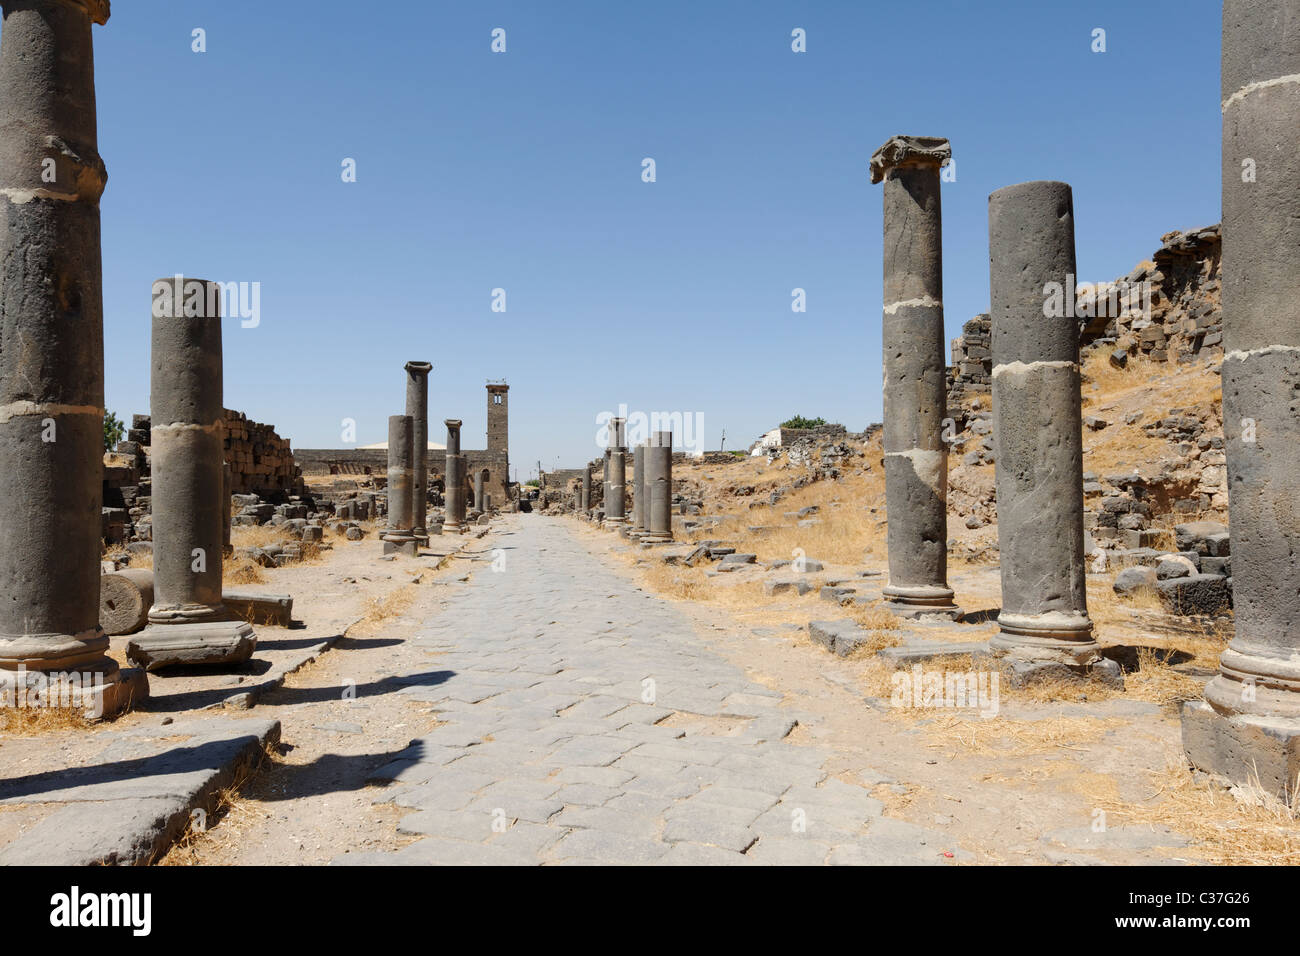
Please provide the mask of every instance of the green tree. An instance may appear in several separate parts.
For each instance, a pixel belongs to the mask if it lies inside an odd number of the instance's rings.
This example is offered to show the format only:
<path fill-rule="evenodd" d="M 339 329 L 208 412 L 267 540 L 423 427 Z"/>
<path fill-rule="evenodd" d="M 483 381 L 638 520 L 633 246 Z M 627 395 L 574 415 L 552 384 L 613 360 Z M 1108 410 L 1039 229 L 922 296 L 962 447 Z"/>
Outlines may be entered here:
<path fill-rule="evenodd" d="M 783 423 L 778 427 L 790 429 L 810 429 L 828 424 L 825 419 L 821 417 L 811 419 L 800 415 L 796 415 Z"/>
<path fill-rule="evenodd" d="M 125 430 L 123 422 L 112 411 L 106 411 L 103 424 L 103 433 L 104 447 L 107 452 L 113 450 L 118 442 L 122 440 Z"/>

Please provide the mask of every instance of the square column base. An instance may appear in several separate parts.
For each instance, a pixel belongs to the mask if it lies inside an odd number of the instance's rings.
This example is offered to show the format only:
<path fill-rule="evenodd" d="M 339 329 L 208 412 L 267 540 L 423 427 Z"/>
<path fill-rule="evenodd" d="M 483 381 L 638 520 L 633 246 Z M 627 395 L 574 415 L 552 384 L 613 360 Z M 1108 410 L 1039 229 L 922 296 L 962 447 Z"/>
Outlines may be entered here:
<path fill-rule="evenodd" d="M 108 673 L 72 671 L 69 676 L 79 679 L 77 683 L 48 684 L 60 671 L 28 671 L 22 672 L 0 671 L 0 705 L 38 708 L 68 705 L 69 709 L 83 710 L 86 717 L 92 721 L 115 717 L 130 709 L 133 704 L 145 702 L 150 696 L 147 674 L 139 668 L 118 668 L 114 664 L 114 669 Z"/>
<path fill-rule="evenodd" d="M 1182 712 L 1182 740 L 1184 750 L 1191 764 L 1198 769 L 1224 777 L 1236 784 L 1251 784 L 1257 779 L 1263 789 L 1286 800 L 1295 792 L 1300 771 L 1300 721 L 1264 717 L 1221 714 L 1204 701 L 1189 701 L 1184 704 Z"/>
<path fill-rule="evenodd" d="M 242 663 L 250 658 L 256 646 L 256 638 L 252 626 L 243 622 L 215 622 L 198 624 L 152 625 L 133 637 L 127 644 L 127 655 L 131 662 L 150 672 L 167 667 Z"/>

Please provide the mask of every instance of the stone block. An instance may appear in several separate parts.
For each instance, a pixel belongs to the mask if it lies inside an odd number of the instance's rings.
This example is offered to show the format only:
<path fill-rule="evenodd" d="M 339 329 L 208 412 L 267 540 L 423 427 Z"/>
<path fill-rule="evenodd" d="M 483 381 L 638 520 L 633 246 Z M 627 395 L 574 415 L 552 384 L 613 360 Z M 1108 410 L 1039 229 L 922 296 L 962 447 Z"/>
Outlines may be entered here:
<path fill-rule="evenodd" d="M 256 638 L 251 626 L 242 622 L 214 622 L 206 623 L 156 625 L 147 628 L 128 642 L 126 655 L 132 663 L 150 672 L 170 667 L 243 663 L 250 658 L 256 646 Z"/>

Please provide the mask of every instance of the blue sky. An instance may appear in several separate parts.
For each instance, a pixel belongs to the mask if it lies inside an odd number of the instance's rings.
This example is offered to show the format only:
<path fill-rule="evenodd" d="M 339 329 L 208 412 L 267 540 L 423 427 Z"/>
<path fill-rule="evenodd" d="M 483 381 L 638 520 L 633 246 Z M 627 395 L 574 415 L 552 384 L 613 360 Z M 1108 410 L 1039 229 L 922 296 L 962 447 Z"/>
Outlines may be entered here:
<path fill-rule="evenodd" d="M 404 361 L 431 361 L 430 418 L 463 417 L 466 448 L 484 447 L 486 379 L 510 381 L 512 462 L 521 481 L 543 465 L 571 467 L 596 455 L 596 416 L 617 407 L 702 414 L 707 448 L 744 446 L 790 414 L 820 415 L 858 430 L 880 417 L 881 195 L 866 176 L 869 154 L 893 133 L 950 137 L 958 178 L 944 187 L 945 302 L 949 337 L 988 304 L 987 195 L 997 188 L 1030 179 L 1062 179 L 1074 185 L 1080 279 L 1115 279 L 1157 248 L 1161 233 L 1215 223 L 1219 217 L 1219 4 L 1208 0 L 1045 2 L 587 2 L 344 2 L 337 0 L 120 0 L 107 27 L 96 28 L 101 150 L 110 171 L 103 209 L 108 407 L 125 417 L 148 408 L 149 284 L 173 273 L 262 284 L 260 325 L 225 324 L 225 402 L 306 447 L 340 447 L 342 419 L 356 419 L 358 444 L 384 440 L 387 415 L 402 411 Z M 807 313 L 790 311 L 793 288 L 806 289 Z M 807 31 L 807 53 L 791 52 L 792 29 Z M 506 30 L 506 53 L 490 51 L 492 29 Z M 1106 53 L 1091 52 L 1093 29 L 1106 29 Z M 191 51 L 193 29 L 206 30 L 207 53 Z M 343 159 L 357 160 L 357 182 L 342 182 Z M 494 288 L 506 289 L 506 313 L 491 312 Z M 643 157 L 655 159 L 657 182 L 642 182 Z"/>

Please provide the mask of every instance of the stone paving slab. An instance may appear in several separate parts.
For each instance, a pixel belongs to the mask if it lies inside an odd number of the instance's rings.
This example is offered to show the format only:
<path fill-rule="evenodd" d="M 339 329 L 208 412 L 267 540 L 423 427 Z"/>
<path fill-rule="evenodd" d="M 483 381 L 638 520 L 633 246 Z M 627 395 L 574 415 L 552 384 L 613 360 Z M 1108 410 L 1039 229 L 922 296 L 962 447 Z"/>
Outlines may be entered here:
<path fill-rule="evenodd" d="M 835 755 L 824 749 L 793 744 L 784 739 L 803 715 L 781 706 L 781 694 L 755 682 L 707 644 L 684 613 L 658 597 L 639 591 L 601 564 L 563 520 L 512 515 L 503 521 L 513 543 L 503 572 L 479 565 L 414 639 L 432 654 L 429 670 L 442 674 L 437 683 L 417 682 L 403 691 L 434 704 L 440 725 L 370 774 L 371 781 L 389 784 L 376 799 L 412 809 L 397 826 L 418 840 L 392 853 L 345 854 L 333 862 L 349 865 L 672 865 L 945 864 L 962 858 L 945 833 L 886 818 L 866 787 L 830 777 L 826 767 Z"/>
<path fill-rule="evenodd" d="M 56 806 L 0 850 L 0 865 L 43 865 L 76 866 L 148 863 L 158 856 L 189 828 L 193 810 L 214 811 L 218 792 L 229 786 L 279 740 L 280 722 L 275 720 L 216 717 L 102 734 L 109 745 L 86 765 L 0 781 L 0 806 Z"/>

